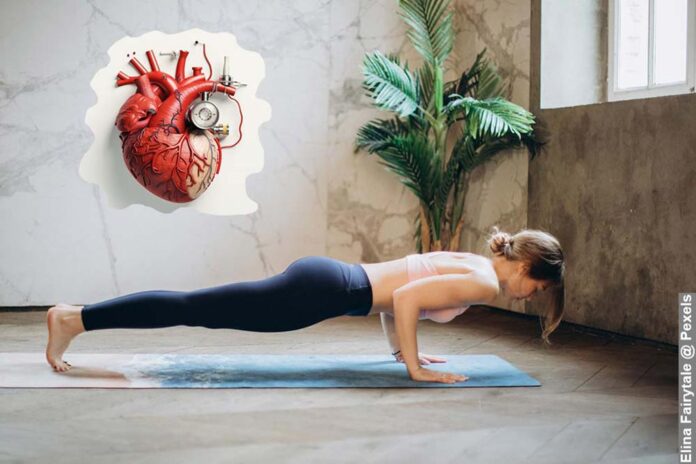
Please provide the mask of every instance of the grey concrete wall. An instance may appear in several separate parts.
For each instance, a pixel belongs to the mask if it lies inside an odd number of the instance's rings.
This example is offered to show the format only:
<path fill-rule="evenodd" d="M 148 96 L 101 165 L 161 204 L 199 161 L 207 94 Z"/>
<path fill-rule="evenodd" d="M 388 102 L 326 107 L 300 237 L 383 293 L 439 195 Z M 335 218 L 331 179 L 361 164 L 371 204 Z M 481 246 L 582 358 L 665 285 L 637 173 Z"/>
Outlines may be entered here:
<path fill-rule="evenodd" d="M 528 225 L 554 232 L 564 247 L 569 265 L 566 296 L 566 320 L 592 327 L 677 344 L 677 292 L 696 290 L 693 268 L 696 257 L 696 164 L 694 160 L 696 108 L 696 95 L 687 95 L 627 101 L 558 109 L 539 110 L 539 1 L 533 1 L 532 13 L 531 103 L 551 134 L 547 152 L 529 164 Z M 533 312 L 539 311 L 541 303 L 532 303 L 528 309 Z"/>

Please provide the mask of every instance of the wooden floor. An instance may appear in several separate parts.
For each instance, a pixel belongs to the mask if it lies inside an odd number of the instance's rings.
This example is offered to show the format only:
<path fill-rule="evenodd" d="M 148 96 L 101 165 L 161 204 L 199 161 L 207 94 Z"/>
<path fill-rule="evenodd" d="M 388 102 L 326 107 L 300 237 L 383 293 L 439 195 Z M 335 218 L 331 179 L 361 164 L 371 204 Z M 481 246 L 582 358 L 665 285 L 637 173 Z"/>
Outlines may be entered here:
<path fill-rule="evenodd" d="M 484 307 L 474 307 L 448 325 L 428 321 L 419 323 L 419 349 L 430 354 L 497 354 L 541 381 L 542 387 L 434 389 L 294 389 L 184 390 L 0 389 L 0 462 L 33 462 L 68 463 L 135 462 L 372 463 L 672 463 L 677 462 L 677 356 L 675 348 L 617 336 L 587 334 L 565 325 L 551 337 L 555 345 L 546 349 L 538 342 L 538 320 Z M 108 330 L 85 333 L 75 340 L 64 358 L 70 362 L 70 352 L 113 353 L 336 353 L 377 354 L 388 350 L 377 318 L 341 317 L 299 331 L 271 334 L 184 327 L 144 330 Z M 43 352 L 46 338 L 45 312 L 0 312 L 0 352 Z"/>

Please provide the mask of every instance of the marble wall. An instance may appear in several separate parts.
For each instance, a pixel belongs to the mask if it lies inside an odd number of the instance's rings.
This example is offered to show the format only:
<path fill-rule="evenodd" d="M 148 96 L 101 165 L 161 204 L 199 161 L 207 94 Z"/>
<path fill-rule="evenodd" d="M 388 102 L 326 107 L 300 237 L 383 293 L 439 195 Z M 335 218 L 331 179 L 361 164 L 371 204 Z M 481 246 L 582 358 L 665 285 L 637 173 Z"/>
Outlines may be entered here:
<path fill-rule="evenodd" d="M 273 274 L 302 254 L 324 254 L 326 238 L 326 126 L 328 106 L 329 35 L 328 20 L 332 4 L 324 1 L 276 2 L 152 2 L 62 1 L 47 7 L 45 2 L 19 2 L 3 7 L 1 48 L 0 135 L 2 141 L 0 195 L 2 259 L 0 263 L 0 304 L 7 306 L 45 305 L 59 301 L 83 303 L 144 289 L 192 289 Z M 164 215 L 138 205 L 121 210 L 109 209 L 98 189 L 79 180 L 77 164 L 90 143 L 90 132 L 83 122 L 85 111 L 96 99 L 88 84 L 93 74 L 109 61 L 105 52 L 114 41 L 126 35 L 136 36 L 152 29 L 173 33 L 193 27 L 211 31 L 232 31 L 244 48 L 257 51 L 266 59 L 267 78 L 261 83 L 258 94 L 273 106 L 273 118 L 260 133 L 266 153 L 264 171 L 249 177 L 248 194 L 262 206 L 254 215 L 234 217 L 217 217 L 186 210 Z"/>
<path fill-rule="evenodd" d="M 52 2 L 29 1 L 4 4 L 0 22 L 0 167 L 0 247 L 0 306 L 48 305 L 57 302 L 86 303 L 140 290 L 159 289 L 186 290 L 263 277 L 282 271 L 292 260 L 305 255 L 326 255 L 353 262 L 394 259 L 415 250 L 412 234 L 417 201 L 373 156 L 352 151 L 357 127 L 381 113 L 370 106 L 361 89 L 361 64 L 364 53 L 373 49 L 400 53 L 414 64 L 417 57 L 405 35 L 394 0 L 207 1 L 150 2 L 93 0 Z M 272 105 L 272 119 L 259 130 L 265 153 L 263 171 L 248 178 L 247 192 L 260 205 L 257 212 L 246 216 L 216 217 L 185 209 L 166 215 L 138 205 L 121 210 L 110 209 L 98 188 L 81 181 L 77 172 L 79 161 L 90 144 L 91 135 L 84 123 L 84 113 L 96 100 L 88 84 L 94 73 L 109 61 L 105 51 L 116 39 L 155 30 L 171 33 L 192 28 L 233 33 L 242 47 L 261 53 L 266 63 L 266 76 L 257 93 Z M 528 104 L 529 1 L 466 1 L 455 2 L 457 39 L 448 77 L 455 78 L 484 45 L 512 82 L 512 100 L 524 105 Z M 461 248 L 484 252 L 483 239 L 494 223 L 512 231 L 526 225 L 527 155 L 514 151 L 472 172 L 466 210 L 468 221 Z"/>

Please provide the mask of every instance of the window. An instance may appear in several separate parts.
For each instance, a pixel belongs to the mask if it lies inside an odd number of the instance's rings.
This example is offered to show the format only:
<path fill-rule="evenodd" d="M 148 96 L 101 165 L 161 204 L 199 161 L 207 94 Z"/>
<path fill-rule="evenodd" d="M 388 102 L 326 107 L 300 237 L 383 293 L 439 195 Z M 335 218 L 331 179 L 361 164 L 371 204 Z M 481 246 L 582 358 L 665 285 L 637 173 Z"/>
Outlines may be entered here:
<path fill-rule="evenodd" d="M 609 0 L 609 13 L 608 43 L 609 47 L 607 96 L 609 101 L 689 93 L 694 93 L 696 66 L 696 32 L 695 28 L 696 0 Z"/>

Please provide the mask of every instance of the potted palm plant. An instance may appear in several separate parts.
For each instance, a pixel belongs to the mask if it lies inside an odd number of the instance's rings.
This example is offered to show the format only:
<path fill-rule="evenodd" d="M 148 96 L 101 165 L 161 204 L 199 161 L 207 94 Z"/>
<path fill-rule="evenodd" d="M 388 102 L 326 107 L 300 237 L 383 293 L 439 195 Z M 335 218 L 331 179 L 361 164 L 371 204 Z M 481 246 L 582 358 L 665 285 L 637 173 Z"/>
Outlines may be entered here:
<path fill-rule="evenodd" d="M 413 71 L 394 54 L 384 54 L 378 50 L 366 54 L 363 61 L 363 88 L 377 108 L 393 113 L 392 118 L 371 120 L 358 130 L 355 145 L 356 154 L 361 149 L 380 158 L 380 163 L 399 176 L 400 181 L 419 198 L 419 210 L 414 220 L 416 226 L 414 236 L 419 252 L 458 249 L 464 221 L 463 214 L 466 174 L 495 155 L 515 147 L 526 147 L 533 159 L 542 146 L 533 129 L 535 119 L 531 113 L 506 99 L 507 85 L 483 51 L 478 54 L 472 65 L 456 80 L 444 82 L 444 64 L 453 47 L 452 13 L 449 0 L 399 0 L 400 15 L 409 27 L 408 36 L 413 46 L 423 59 L 422 65 Z"/>

